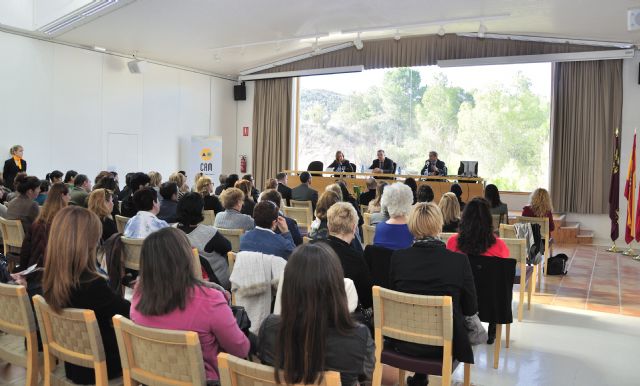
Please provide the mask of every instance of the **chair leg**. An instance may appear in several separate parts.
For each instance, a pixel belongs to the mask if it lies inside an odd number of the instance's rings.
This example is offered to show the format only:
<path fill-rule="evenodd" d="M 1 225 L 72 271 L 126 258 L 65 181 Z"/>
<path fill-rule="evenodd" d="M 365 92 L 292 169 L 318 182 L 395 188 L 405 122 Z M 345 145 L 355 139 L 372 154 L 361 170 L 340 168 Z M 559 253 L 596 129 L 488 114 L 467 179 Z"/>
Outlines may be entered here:
<path fill-rule="evenodd" d="M 527 293 L 527 310 L 531 310 L 531 302 L 532 294 L 534 293 L 535 289 L 535 282 L 536 278 L 535 271 L 536 273 L 536 269 L 535 266 L 532 275 L 528 284 Z"/>
<path fill-rule="evenodd" d="M 378 359 L 375 364 L 372 380 L 372 386 L 381 386 L 382 382 L 382 376 L 383 366 Z"/>
<path fill-rule="evenodd" d="M 494 344 L 494 361 L 493 365 L 494 369 L 498 369 L 499 361 L 499 357 L 501 342 L 502 324 L 496 324 L 496 338 Z"/>
<path fill-rule="evenodd" d="M 521 278 L 519 288 L 519 294 L 518 313 L 517 318 L 518 316 L 518 321 L 521 322 L 523 317 L 524 297 L 526 284 L 526 265 L 524 270 L 521 269 Z"/>
<path fill-rule="evenodd" d="M 467 363 L 464 363 L 464 386 L 470 386 L 470 378 L 471 368 L 471 364 Z"/>
<path fill-rule="evenodd" d="M 398 369 L 399 376 L 398 381 L 398 385 L 401 386 L 405 386 L 406 384 L 406 374 L 405 370 L 401 369 Z"/>
<path fill-rule="evenodd" d="M 506 324 L 506 348 L 509 348 L 510 346 L 510 325 L 512 324 L 508 323 L 510 324 Z"/>
<path fill-rule="evenodd" d="M 545 240 L 545 245 L 544 264 L 544 271 L 543 269 L 544 276 L 547 276 L 548 266 L 547 268 L 548 258 L 550 254 L 548 236 Z"/>

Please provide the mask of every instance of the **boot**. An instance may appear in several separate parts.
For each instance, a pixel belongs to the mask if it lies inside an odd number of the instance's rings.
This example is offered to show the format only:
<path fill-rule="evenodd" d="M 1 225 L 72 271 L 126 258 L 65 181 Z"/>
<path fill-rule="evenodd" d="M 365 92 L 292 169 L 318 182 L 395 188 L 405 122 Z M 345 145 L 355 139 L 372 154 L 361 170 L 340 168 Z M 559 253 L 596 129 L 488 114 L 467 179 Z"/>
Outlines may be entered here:
<path fill-rule="evenodd" d="M 496 335 L 496 324 L 492 323 L 490 323 L 488 329 L 488 335 L 487 344 L 491 345 L 492 344 L 494 343 Z"/>

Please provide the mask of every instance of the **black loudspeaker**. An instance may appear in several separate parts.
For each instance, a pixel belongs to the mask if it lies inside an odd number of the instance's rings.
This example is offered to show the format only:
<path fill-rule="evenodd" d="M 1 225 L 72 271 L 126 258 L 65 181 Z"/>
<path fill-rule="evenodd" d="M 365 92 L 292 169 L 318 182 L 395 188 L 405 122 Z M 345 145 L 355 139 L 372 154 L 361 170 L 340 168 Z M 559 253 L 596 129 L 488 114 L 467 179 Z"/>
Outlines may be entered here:
<path fill-rule="evenodd" d="M 241 100 L 243 101 L 246 100 L 246 87 L 244 82 L 243 82 L 239 85 L 234 86 L 234 100 L 238 101 Z"/>

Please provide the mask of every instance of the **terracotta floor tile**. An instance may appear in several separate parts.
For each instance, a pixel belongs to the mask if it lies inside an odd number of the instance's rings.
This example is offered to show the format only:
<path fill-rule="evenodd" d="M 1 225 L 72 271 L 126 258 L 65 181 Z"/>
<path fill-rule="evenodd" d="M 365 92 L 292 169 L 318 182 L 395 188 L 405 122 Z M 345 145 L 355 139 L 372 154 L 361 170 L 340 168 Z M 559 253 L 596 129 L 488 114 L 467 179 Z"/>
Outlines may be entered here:
<path fill-rule="evenodd" d="M 595 304 L 590 302 L 586 304 L 586 308 L 589 310 L 601 312 L 616 313 L 616 314 L 621 312 L 620 307 L 615 305 L 611 305 Z"/>

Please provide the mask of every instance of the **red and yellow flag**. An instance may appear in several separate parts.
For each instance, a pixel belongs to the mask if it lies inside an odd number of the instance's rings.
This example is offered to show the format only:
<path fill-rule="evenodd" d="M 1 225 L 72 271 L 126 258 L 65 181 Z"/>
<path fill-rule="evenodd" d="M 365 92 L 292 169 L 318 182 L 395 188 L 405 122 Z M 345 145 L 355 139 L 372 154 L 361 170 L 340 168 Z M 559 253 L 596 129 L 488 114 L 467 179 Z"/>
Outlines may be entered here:
<path fill-rule="evenodd" d="M 635 229 L 636 225 L 634 219 L 635 212 L 634 207 L 635 190 L 636 166 L 636 134 L 634 131 L 634 137 L 632 151 L 629 163 L 627 178 L 625 184 L 624 195 L 628 202 L 627 211 L 625 233 L 625 241 L 628 245 L 635 238 Z"/>

